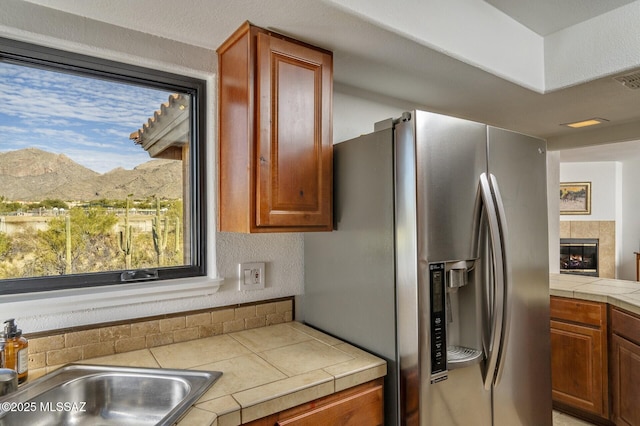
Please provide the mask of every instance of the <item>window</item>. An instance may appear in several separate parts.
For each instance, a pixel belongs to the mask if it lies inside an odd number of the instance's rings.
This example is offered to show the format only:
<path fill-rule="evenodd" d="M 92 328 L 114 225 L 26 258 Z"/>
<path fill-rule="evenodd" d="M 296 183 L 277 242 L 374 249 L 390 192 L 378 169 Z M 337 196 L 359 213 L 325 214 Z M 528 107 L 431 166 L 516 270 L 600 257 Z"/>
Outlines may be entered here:
<path fill-rule="evenodd" d="M 205 81 L 8 40 L 0 39 L 0 229 L 0 294 L 19 293 L 205 275 L 205 178 L 204 145 Z"/>

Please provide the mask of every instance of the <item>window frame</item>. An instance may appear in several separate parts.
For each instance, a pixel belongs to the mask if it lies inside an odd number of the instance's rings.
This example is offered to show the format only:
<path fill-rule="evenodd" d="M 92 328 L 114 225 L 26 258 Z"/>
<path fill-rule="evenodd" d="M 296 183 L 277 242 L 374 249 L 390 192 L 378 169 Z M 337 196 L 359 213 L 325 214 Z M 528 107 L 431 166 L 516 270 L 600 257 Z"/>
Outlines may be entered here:
<path fill-rule="evenodd" d="M 0 61 L 8 61 L 12 63 L 77 74 L 88 77 L 132 84 L 170 91 L 186 93 L 191 96 L 190 108 L 189 189 L 190 208 L 188 212 L 190 216 L 191 265 L 155 268 L 158 277 L 144 284 L 152 286 L 159 281 L 182 278 L 207 276 L 207 237 L 206 120 L 207 84 L 205 80 L 111 60 L 66 51 L 0 37 Z M 106 286 L 114 288 L 133 283 L 121 280 L 123 270 L 69 275 L 20 278 L 0 280 L 0 295 L 5 295 Z"/>

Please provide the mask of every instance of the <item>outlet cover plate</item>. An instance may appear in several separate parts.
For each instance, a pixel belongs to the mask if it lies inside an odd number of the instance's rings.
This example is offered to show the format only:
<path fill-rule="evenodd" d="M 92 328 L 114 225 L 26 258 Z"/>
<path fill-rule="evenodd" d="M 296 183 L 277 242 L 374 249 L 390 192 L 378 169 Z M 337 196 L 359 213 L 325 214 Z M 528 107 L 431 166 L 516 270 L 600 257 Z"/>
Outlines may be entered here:
<path fill-rule="evenodd" d="M 239 264 L 239 291 L 254 290 L 265 289 L 265 262 L 251 262 L 249 263 L 243 263 Z"/>

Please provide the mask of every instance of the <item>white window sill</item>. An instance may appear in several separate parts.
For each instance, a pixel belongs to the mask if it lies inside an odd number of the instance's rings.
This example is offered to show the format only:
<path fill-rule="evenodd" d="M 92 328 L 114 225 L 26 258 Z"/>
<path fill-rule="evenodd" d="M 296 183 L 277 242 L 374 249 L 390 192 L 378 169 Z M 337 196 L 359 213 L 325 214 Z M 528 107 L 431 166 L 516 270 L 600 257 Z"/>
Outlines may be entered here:
<path fill-rule="evenodd" d="M 223 280 L 219 278 L 201 277 L 136 283 L 114 286 L 94 287 L 0 296 L 0 308 L 4 319 L 13 318 L 21 319 L 20 328 L 30 332 L 41 331 L 48 329 L 88 324 L 105 321 L 98 312 L 116 312 L 120 309 L 128 312 L 125 316 L 129 317 L 157 315 L 173 312 L 172 305 L 193 305 L 194 301 L 217 292 Z M 57 320 L 52 323 L 47 320 L 58 316 L 66 318 L 61 325 Z M 115 315 L 108 318 L 112 321 L 124 319 Z M 138 315 L 131 315 L 132 307 L 136 310 Z M 199 309 L 198 305 L 192 308 Z"/>

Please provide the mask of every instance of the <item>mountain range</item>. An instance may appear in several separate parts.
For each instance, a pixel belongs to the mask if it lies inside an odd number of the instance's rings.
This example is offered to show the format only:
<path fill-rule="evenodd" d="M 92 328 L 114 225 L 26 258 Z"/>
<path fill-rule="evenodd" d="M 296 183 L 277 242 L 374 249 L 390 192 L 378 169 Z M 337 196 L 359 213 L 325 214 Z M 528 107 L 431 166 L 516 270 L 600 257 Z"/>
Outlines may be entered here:
<path fill-rule="evenodd" d="M 26 201 L 35 202 L 47 199 L 59 199 L 67 201 L 89 201 L 99 199 L 125 199 L 128 194 L 134 194 L 134 198 L 144 198 L 156 195 L 161 197 L 173 199 L 182 198 L 183 191 L 182 182 L 182 162 L 171 160 L 151 160 L 130 170 L 118 168 L 103 174 L 98 173 L 75 162 L 63 154 L 57 154 L 33 148 L 0 152 L 0 195 L 11 201 Z"/>

